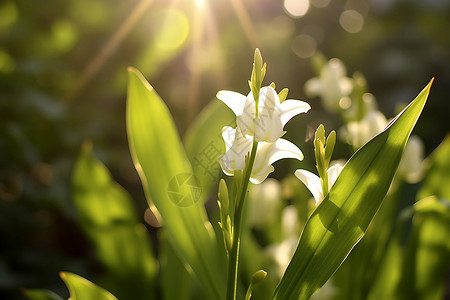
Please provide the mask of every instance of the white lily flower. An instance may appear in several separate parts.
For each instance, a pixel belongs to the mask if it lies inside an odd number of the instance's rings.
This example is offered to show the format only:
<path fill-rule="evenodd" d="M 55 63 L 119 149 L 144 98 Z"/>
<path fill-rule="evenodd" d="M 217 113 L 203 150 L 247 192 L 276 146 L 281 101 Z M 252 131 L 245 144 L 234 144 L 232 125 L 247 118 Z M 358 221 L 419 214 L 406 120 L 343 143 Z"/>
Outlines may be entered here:
<path fill-rule="evenodd" d="M 373 110 L 368 112 L 362 120 L 358 122 L 358 121 L 349 122 L 341 131 L 342 136 L 345 140 L 348 143 L 356 148 L 359 148 L 378 134 L 385 128 L 388 123 L 385 116 L 381 112 L 377 110 Z"/>
<path fill-rule="evenodd" d="M 281 277 L 284 273 L 295 252 L 298 242 L 298 237 L 292 236 L 277 244 L 272 244 L 266 247 L 265 250 L 266 255 L 272 260 L 274 264 L 273 267 L 273 271 L 277 276 Z"/>
<path fill-rule="evenodd" d="M 315 77 L 307 81 L 304 86 L 306 94 L 310 97 L 319 96 L 321 97 L 323 107 L 328 111 L 333 113 L 337 112 L 346 107 L 341 99 L 346 99 L 351 93 L 353 89 L 353 83 L 351 78 L 346 77 L 346 71 L 345 66 L 342 61 L 336 58 L 332 58 L 322 69 L 319 77 Z"/>
<path fill-rule="evenodd" d="M 300 149 L 292 143 L 284 139 L 279 138 L 274 143 L 262 142 L 258 143 L 255 159 L 250 178 L 250 181 L 255 184 L 258 184 L 264 181 L 270 173 L 274 171 L 273 163 L 284 158 L 294 158 L 299 160 L 303 160 L 303 155 Z M 251 152 L 253 138 L 249 135 L 244 135 L 238 125 L 235 129 L 228 127 L 224 127 L 222 133 L 226 146 L 226 153 L 219 158 L 219 163 L 221 166 L 223 171 L 226 175 L 233 176 L 235 170 L 243 170 L 245 167 L 245 158 L 247 154 Z"/>
<path fill-rule="evenodd" d="M 299 169 L 295 171 L 295 176 L 303 182 L 310 191 L 315 199 L 316 205 L 319 205 L 324 198 L 323 192 L 322 190 L 321 181 L 320 177 L 313 173 L 303 169 Z M 340 164 L 336 163 L 327 170 L 328 178 L 328 190 L 330 190 L 337 179 L 339 175 L 343 168 Z"/>
<path fill-rule="evenodd" d="M 236 92 L 230 91 L 218 91 L 217 98 L 224 102 L 235 114 L 237 118 L 237 124 L 244 135 L 255 136 L 255 140 L 259 142 L 266 142 L 273 143 L 285 133 L 283 130 L 284 125 L 294 116 L 301 113 L 306 113 L 310 108 L 309 104 L 303 101 L 297 100 L 286 100 L 281 103 L 278 95 L 272 87 L 268 86 L 260 88 L 258 108 L 258 118 L 256 118 L 256 114 L 255 101 L 251 92 L 246 96 Z"/>
<path fill-rule="evenodd" d="M 420 181 L 423 177 L 424 165 L 424 157 L 425 147 L 423 141 L 419 137 L 415 135 L 411 135 L 406 145 L 402 158 L 401 158 L 397 172 L 399 174 L 409 183 L 416 183 Z"/>
<path fill-rule="evenodd" d="M 241 131 L 239 127 L 235 128 L 235 129 L 226 125 L 222 130 L 222 136 L 225 142 L 226 148 L 226 153 L 219 158 L 219 163 L 221 166 L 223 171 L 226 175 L 233 176 L 235 170 L 243 170 L 245 166 L 245 156 L 251 151 L 252 145 L 252 138 L 249 136 L 245 136 Z"/>
<path fill-rule="evenodd" d="M 254 186 L 249 190 L 250 209 L 248 209 L 248 224 L 256 228 L 263 228 L 268 224 L 273 224 L 278 221 L 277 216 L 274 212 L 281 210 L 282 200 L 282 187 L 279 181 L 273 178 L 268 178 L 262 183 Z"/>

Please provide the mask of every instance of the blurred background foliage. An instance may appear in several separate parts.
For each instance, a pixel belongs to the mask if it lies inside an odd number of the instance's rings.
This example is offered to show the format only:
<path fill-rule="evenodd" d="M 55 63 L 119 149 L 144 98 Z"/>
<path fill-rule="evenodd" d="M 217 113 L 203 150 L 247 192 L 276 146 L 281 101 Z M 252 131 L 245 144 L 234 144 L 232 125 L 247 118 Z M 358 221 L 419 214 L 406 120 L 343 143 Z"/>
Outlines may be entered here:
<path fill-rule="evenodd" d="M 277 0 L 173 0 L 169 1 L 153 0 L 45 0 L 41 1 L 3 0 L 0 4 L 0 298 L 21 299 L 20 288 L 48 288 L 62 295 L 69 295 L 57 273 L 62 270 L 96 278 L 107 271 L 95 252 L 95 246 L 85 235 L 77 218 L 70 183 L 75 161 L 84 140 L 91 140 L 97 157 L 106 164 L 114 179 L 131 193 L 139 221 L 145 223 L 152 234 L 156 231 L 145 213 L 147 205 L 128 150 L 125 125 L 126 68 L 131 65 L 139 69 L 167 103 L 181 135 L 204 106 L 214 100 L 217 90 L 226 89 L 247 93 L 252 57 L 255 47 L 260 48 L 268 65 L 266 84 L 275 81 L 278 90 L 288 86 L 290 98 L 307 100 L 312 106 L 311 112 L 287 125 L 290 138 L 312 159 L 312 143 L 307 139 L 319 123 L 325 123 L 327 129 L 338 128 L 341 121 L 336 117 L 325 114 L 318 99 L 306 99 L 303 84 L 314 75 L 310 57 L 319 52 L 329 58 L 336 57 L 344 62 L 350 75 L 359 70 L 366 76 L 370 91 L 377 99 L 381 111 L 391 118 L 403 104 L 409 102 L 432 77 L 436 77 L 427 106 L 415 130 L 425 143 L 426 154 L 431 153 L 449 131 L 450 39 L 447 30 L 450 26 L 450 2 L 443 0 Z M 352 153 L 348 146 L 341 144 L 336 158 Z M 286 174 L 279 166 L 274 176 L 282 178 Z"/>

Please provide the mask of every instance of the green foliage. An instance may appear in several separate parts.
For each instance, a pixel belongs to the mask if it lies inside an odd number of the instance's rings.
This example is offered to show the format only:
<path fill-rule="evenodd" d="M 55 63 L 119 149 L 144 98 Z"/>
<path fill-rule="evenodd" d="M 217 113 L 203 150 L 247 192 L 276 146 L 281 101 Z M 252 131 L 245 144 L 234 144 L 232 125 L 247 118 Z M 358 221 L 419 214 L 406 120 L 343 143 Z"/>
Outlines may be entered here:
<path fill-rule="evenodd" d="M 125 190 L 113 180 L 107 168 L 93 156 L 91 144 L 85 143 L 78 158 L 74 171 L 72 182 L 74 203 L 78 213 L 78 217 L 82 228 L 97 249 L 97 256 L 109 271 L 110 290 L 115 291 L 119 298 L 148 299 L 154 295 L 154 283 L 157 270 L 157 263 L 153 256 L 148 233 L 144 225 L 138 222 L 131 198 Z"/>
<path fill-rule="evenodd" d="M 159 259 L 161 266 L 161 287 L 163 299 L 168 300 L 187 300 L 191 299 L 192 291 L 194 287 L 194 280 L 187 270 L 178 256 L 177 252 L 170 243 L 163 231 L 159 236 L 160 248 L 160 255 Z"/>
<path fill-rule="evenodd" d="M 404 209 L 395 230 L 382 261 L 380 269 L 369 295 L 368 299 L 443 299 L 445 288 L 445 275 L 450 267 L 450 242 L 448 238 L 450 234 L 450 202 L 442 197 L 448 192 L 448 185 L 442 183 L 449 179 L 447 172 L 450 161 L 449 150 L 449 141 L 448 136 L 432 154 L 429 159 L 430 167 L 421 188 L 417 194 L 417 198 L 421 199 L 411 207 Z M 434 181 L 439 179 L 439 185 Z"/>
<path fill-rule="evenodd" d="M 51 291 L 46 290 L 32 289 L 31 289 L 23 291 L 28 299 L 33 300 L 63 300 L 63 298 L 62 298 Z"/>
<path fill-rule="evenodd" d="M 409 248 L 412 253 L 411 258 L 412 258 L 411 265 L 415 266 L 413 274 L 413 285 L 408 284 L 404 286 L 414 286 L 413 293 L 416 299 L 443 299 L 445 291 L 446 285 L 445 277 L 450 266 L 450 202 L 447 200 L 440 200 L 434 197 L 430 197 L 419 201 L 414 206 L 415 212 Z M 408 276 L 403 277 L 408 279 Z"/>
<path fill-rule="evenodd" d="M 314 212 L 307 223 L 301 237 L 296 251 L 274 295 L 274 299 L 307 299 L 326 282 L 342 263 L 356 244 L 360 241 L 373 217 L 379 208 L 392 180 L 408 138 L 424 106 L 431 86 L 431 82 L 405 110 L 396 117 L 384 131 L 355 153 L 347 163 L 335 184 L 319 207 Z"/>
<path fill-rule="evenodd" d="M 187 189 L 183 191 L 183 182 L 177 181 L 178 176 L 189 176 L 193 179 L 193 171 L 185 153 L 168 109 L 154 90 L 136 69 L 129 69 L 129 84 L 127 102 L 127 126 L 130 148 L 135 166 L 139 174 L 150 206 L 156 207 L 161 216 L 163 225 L 170 241 L 183 262 L 189 265 L 193 272 L 206 296 L 211 299 L 223 299 L 225 292 L 225 285 L 224 272 L 221 271 L 222 259 L 218 254 L 216 240 L 210 224 L 207 219 L 202 200 L 198 193 L 199 185 L 191 182 Z M 169 187 L 170 182 L 177 184 Z"/>
<path fill-rule="evenodd" d="M 60 275 L 66 284 L 69 290 L 70 294 L 70 300 L 117 300 L 117 298 L 113 295 L 104 289 L 98 286 L 84 278 L 75 274 L 67 272 L 62 272 Z"/>
<path fill-rule="evenodd" d="M 369 300 L 382 299 L 443 299 L 445 291 L 445 275 L 450 265 L 450 243 L 448 237 L 450 233 L 450 206 L 446 200 L 440 200 L 435 197 L 429 197 L 417 202 L 414 207 L 405 210 L 397 225 L 395 232 L 382 262 L 379 273 L 368 296 Z M 408 230 L 410 225 L 412 220 L 412 227 Z M 409 237 L 405 243 L 405 236 Z"/>
<path fill-rule="evenodd" d="M 450 201 L 450 176 L 447 175 L 450 169 L 450 135 L 447 135 L 439 146 L 432 154 L 430 158 L 431 160 L 431 166 L 427 173 L 422 187 L 418 195 L 418 199 L 422 199 L 433 195 Z"/>

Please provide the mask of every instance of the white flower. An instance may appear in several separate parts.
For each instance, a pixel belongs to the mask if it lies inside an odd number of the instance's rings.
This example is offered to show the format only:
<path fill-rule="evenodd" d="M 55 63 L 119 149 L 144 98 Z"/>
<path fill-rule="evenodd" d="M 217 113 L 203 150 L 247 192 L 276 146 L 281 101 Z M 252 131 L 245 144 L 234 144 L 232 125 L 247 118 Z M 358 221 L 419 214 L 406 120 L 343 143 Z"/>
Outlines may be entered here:
<path fill-rule="evenodd" d="M 388 123 L 384 115 L 380 111 L 376 110 L 371 110 L 373 111 L 368 112 L 362 120 L 358 122 L 356 121 L 350 122 L 345 126 L 341 132 L 342 136 L 345 140 L 348 143 L 356 148 L 359 148 L 374 137 L 384 129 Z"/>
<path fill-rule="evenodd" d="M 274 171 L 273 163 L 284 158 L 294 158 L 299 160 L 303 160 L 303 155 L 300 149 L 292 143 L 284 139 L 280 138 L 273 142 L 258 142 L 255 159 L 251 174 L 250 181 L 253 183 L 258 184 L 264 181 L 270 173 Z M 219 162 L 225 175 L 233 176 L 235 170 L 243 170 L 245 166 L 245 157 L 251 152 L 253 137 L 243 134 L 239 126 L 234 129 L 227 126 L 223 128 L 222 133 L 226 146 L 226 153 L 219 158 Z"/>
<path fill-rule="evenodd" d="M 278 95 L 272 87 L 268 86 L 260 89 L 258 108 L 258 118 L 256 118 L 256 107 L 252 92 L 245 96 L 239 93 L 231 91 L 218 91 L 217 98 L 224 102 L 235 114 L 237 118 L 237 125 L 244 135 L 255 136 L 256 141 L 273 143 L 285 133 L 283 130 L 284 125 L 294 116 L 301 113 L 306 113 L 310 108 L 309 104 L 305 102 L 297 100 L 286 100 L 281 103 Z"/>
<path fill-rule="evenodd" d="M 341 109 L 345 101 L 341 103 L 341 99 L 346 99 L 345 97 L 349 96 L 353 89 L 353 84 L 351 79 L 347 77 L 345 67 L 342 61 L 336 58 L 332 58 L 322 69 L 319 77 L 312 78 L 305 83 L 305 91 L 308 97 L 320 96 L 321 98 L 323 107 L 330 112 L 339 112 Z"/>
<path fill-rule="evenodd" d="M 316 205 L 320 204 L 320 203 L 324 198 L 320 177 L 311 172 L 301 169 L 295 170 L 295 176 L 303 182 L 310 191 L 315 199 Z M 334 184 L 343 168 L 340 164 L 336 163 L 330 167 L 327 171 L 328 177 L 328 189 L 329 191 Z"/>
<path fill-rule="evenodd" d="M 248 211 L 248 224 L 257 228 L 266 228 L 264 227 L 278 221 L 276 212 L 278 212 L 282 203 L 282 188 L 280 183 L 277 179 L 269 178 L 262 183 L 254 186 L 250 189 L 249 198 L 251 207 Z"/>
<path fill-rule="evenodd" d="M 281 277 L 285 271 L 290 262 L 292 258 L 298 243 L 298 237 L 293 236 L 286 239 L 281 242 L 282 243 L 276 244 L 272 244 L 266 247 L 265 252 L 268 256 L 274 263 L 274 271 L 277 276 Z"/>
<path fill-rule="evenodd" d="M 417 136 L 411 135 L 406 146 L 397 171 L 408 183 L 417 183 L 422 179 L 423 175 L 424 165 L 423 167 L 424 151 L 424 145 L 422 140 Z"/>

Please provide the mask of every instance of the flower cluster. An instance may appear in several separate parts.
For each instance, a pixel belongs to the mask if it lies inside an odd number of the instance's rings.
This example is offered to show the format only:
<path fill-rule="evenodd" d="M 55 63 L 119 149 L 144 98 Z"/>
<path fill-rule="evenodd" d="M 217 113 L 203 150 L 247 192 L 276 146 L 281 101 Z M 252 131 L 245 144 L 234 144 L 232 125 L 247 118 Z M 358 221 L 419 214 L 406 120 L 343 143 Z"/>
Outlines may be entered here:
<path fill-rule="evenodd" d="M 281 100 L 279 95 L 272 86 L 260 87 L 258 101 L 255 101 L 252 91 L 246 96 L 237 92 L 227 91 L 222 91 L 218 92 L 217 97 L 222 101 L 233 111 L 236 116 L 236 128 L 228 127 L 224 127 L 222 131 L 222 135 L 226 145 L 226 153 L 219 158 L 219 162 L 225 174 L 232 176 L 236 170 L 243 170 L 245 167 L 245 161 L 253 146 L 253 142 L 257 142 L 257 146 L 256 155 L 250 178 L 251 183 L 259 184 L 267 178 L 268 174 L 274 171 L 272 164 L 276 161 L 285 158 L 294 158 L 300 160 L 304 159 L 301 151 L 297 146 L 281 137 L 285 134 L 284 125 L 294 116 L 301 113 L 306 113 L 310 108 L 308 103 L 298 100 Z M 285 97 L 284 93 L 281 97 Z"/>

